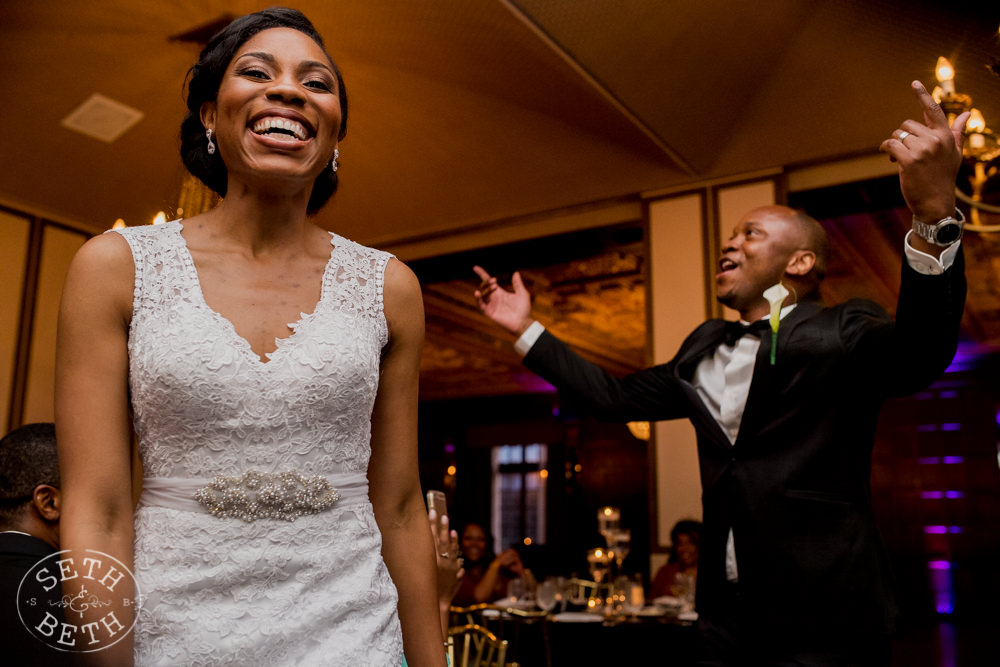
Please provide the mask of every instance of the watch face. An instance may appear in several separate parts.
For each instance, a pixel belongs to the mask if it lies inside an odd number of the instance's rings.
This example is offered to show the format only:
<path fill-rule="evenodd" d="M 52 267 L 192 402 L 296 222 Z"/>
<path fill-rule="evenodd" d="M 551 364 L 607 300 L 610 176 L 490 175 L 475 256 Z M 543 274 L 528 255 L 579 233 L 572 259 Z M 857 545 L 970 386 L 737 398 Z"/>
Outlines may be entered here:
<path fill-rule="evenodd" d="M 938 228 L 936 232 L 936 241 L 940 244 L 948 244 L 957 240 L 961 235 L 962 227 L 956 222 L 952 222 Z"/>

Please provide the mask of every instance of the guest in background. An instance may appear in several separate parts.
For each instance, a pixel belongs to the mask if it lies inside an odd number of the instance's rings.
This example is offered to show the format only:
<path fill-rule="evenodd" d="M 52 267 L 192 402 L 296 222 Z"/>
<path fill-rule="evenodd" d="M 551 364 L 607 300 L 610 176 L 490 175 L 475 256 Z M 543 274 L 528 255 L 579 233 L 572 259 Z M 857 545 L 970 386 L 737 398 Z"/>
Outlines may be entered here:
<path fill-rule="evenodd" d="M 72 655 L 52 648 L 31 635 L 18 616 L 19 588 L 25 575 L 40 560 L 60 550 L 60 516 L 61 504 L 60 481 L 54 426 L 51 422 L 26 425 L 12 431 L 0 440 L 0 621 L 2 625 L 4 664 L 29 665 L 68 665 Z M 44 594 L 44 590 L 34 590 L 29 593 L 21 590 L 23 598 Z M 61 607 L 50 606 L 51 613 L 63 621 Z M 52 601 L 58 600 L 62 589 L 56 588 L 51 591 Z"/>
<path fill-rule="evenodd" d="M 677 522 L 671 530 L 671 549 L 668 563 L 658 570 L 651 585 L 649 597 L 653 599 L 664 596 L 684 597 L 678 593 L 689 592 L 685 582 L 690 582 L 690 594 L 693 595 L 693 584 L 697 575 L 701 523 L 695 520 L 686 519 Z"/>
<path fill-rule="evenodd" d="M 493 553 L 490 539 L 482 524 L 470 522 L 463 529 L 460 542 L 465 561 L 465 575 L 453 601 L 455 606 L 467 606 L 484 602 L 491 602 L 506 596 L 510 581 L 521 578 L 526 572 L 518 552 L 512 548 L 506 549 L 496 556 Z"/>

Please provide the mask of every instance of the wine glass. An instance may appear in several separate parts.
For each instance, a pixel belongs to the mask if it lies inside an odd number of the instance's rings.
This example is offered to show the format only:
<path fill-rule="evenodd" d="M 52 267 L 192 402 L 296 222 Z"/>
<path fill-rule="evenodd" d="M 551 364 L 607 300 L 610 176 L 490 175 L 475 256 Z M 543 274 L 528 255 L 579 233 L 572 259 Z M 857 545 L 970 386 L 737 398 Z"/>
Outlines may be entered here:
<path fill-rule="evenodd" d="M 690 611 L 694 609 L 695 595 L 695 586 L 696 580 L 693 574 L 682 572 L 678 572 L 675 576 L 671 589 L 671 593 L 681 601 L 681 611 Z"/>
<path fill-rule="evenodd" d="M 548 578 L 539 583 L 536 590 L 536 602 L 539 607 L 547 613 L 551 613 L 558 603 L 558 598 L 562 596 L 554 579 Z"/>
<path fill-rule="evenodd" d="M 516 578 L 508 581 L 507 592 L 509 603 L 512 607 L 516 607 L 525 594 L 525 588 L 523 580 L 520 578 Z"/>
<path fill-rule="evenodd" d="M 619 529 L 621 516 L 620 509 L 616 507 L 607 506 L 599 508 L 597 515 L 598 527 L 599 532 L 605 540 L 608 548 L 612 547 L 613 534 Z"/>
<path fill-rule="evenodd" d="M 630 530 L 626 529 L 618 529 L 613 536 L 614 544 L 613 551 L 618 573 L 621 574 L 623 562 L 630 550 L 631 534 Z"/>
<path fill-rule="evenodd" d="M 645 604 L 644 588 L 641 579 L 637 578 L 630 579 L 626 579 L 623 583 L 623 611 L 630 615 L 636 615 L 641 611 Z"/>
<path fill-rule="evenodd" d="M 560 613 L 565 612 L 569 597 L 571 596 L 571 585 L 565 577 L 561 576 L 557 576 L 555 579 L 555 598 L 558 605 Z"/>

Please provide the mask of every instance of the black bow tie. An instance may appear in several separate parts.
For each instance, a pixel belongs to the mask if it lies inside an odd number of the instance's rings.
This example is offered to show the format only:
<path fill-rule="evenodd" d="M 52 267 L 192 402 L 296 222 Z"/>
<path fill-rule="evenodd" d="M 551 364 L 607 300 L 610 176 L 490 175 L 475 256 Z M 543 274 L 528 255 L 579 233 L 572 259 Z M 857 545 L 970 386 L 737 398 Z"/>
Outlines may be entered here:
<path fill-rule="evenodd" d="M 744 335 L 749 334 L 761 338 L 765 332 L 770 331 L 770 324 L 769 319 L 762 319 L 754 322 L 748 325 L 745 325 L 738 321 L 727 321 L 725 324 L 725 337 L 724 341 L 727 345 L 732 346 Z"/>

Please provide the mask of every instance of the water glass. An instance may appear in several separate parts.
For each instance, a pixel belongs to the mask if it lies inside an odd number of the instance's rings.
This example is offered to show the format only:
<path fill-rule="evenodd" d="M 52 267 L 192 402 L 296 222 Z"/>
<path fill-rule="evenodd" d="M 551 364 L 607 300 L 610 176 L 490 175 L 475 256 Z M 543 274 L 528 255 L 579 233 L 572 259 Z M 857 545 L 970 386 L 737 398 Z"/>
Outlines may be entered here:
<path fill-rule="evenodd" d="M 551 578 L 544 580 L 538 584 L 536 591 L 536 602 L 539 608 L 550 614 L 559 602 L 558 597 L 561 597 L 559 589 L 555 580 Z"/>
<path fill-rule="evenodd" d="M 512 580 L 508 583 L 507 590 L 507 595 L 512 605 L 513 605 L 520 601 L 525 596 L 525 588 L 523 580 L 520 577 Z"/>

